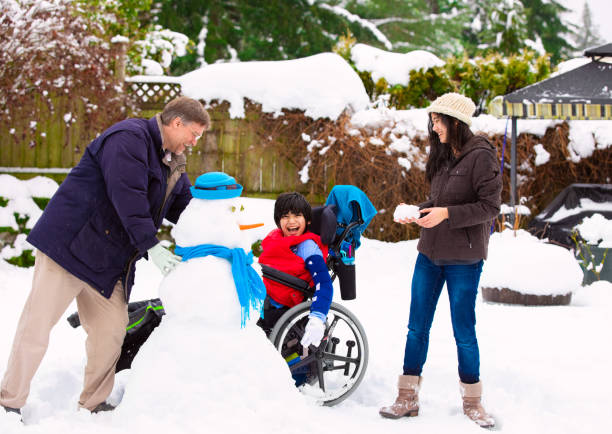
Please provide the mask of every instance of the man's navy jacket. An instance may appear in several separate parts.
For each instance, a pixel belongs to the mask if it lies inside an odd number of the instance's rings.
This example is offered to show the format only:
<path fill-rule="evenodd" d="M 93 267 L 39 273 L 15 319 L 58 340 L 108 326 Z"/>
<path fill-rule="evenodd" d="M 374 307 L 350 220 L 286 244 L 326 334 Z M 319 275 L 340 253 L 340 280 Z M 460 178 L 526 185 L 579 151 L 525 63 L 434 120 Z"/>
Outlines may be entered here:
<path fill-rule="evenodd" d="M 50 201 L 28 237 L 29 242 L 75 276 L 91 285 L 109 299 L 118 278 L 122 280 L 127 301 L 134 281 L 134 263 L 157 243 L 156 233 L 164 218 L 175 223 L 191 198 L 190 181 L 184 172 L 164 204 L 169 169 L 162 161 L 163 155 L 161 135 L 156 118 L 148 119 L 128 119 L 113 125 L 90 143 L 77 166 L 73 168 Z"/>

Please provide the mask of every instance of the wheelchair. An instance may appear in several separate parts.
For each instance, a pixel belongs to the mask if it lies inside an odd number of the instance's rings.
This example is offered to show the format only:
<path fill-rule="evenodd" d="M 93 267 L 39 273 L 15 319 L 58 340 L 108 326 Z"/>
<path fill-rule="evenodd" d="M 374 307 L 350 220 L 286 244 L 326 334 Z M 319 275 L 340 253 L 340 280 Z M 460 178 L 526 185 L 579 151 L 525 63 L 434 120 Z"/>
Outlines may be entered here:
<path fill-rule="evenodd" d="M 302 383 L 296 381 L 302 392 L 315 398 L 318 403 L 327 406 L 336 405 L 351 395 L 363 379 L 368 363 L 369 350 L 367 337 L 364 328 L 357 318 L 349 309 L 335 302 L 331 303 L 327 318 L 324 336 L 318 347 L 303 348 L 300 344 L 308 318 L 314 292 L 307 282 L 266 265 L 261 264 L 263 277 L 301 291 L 307 300 L 283 312 L 269 333 L 268 338 L 286 361 L 294 379 L 302 377 Z M 313 208 L 313 217 L 309 230 L 321 236 L 321 241 L 329 247 L 329 254 L 326 261 L 333 282 L 338 276 L 340 286 L 341 298 L 346 301 L 356 298 L 355 279 L 355 266 L 345 259 L 348 251 L 355 251 L 355 242 L 346 242 L 352 231 L 365 227 L 358 204 L 352 203 L 355 219 L 345 226 L 337 221 L 337 205 L 329 205 Z"/>

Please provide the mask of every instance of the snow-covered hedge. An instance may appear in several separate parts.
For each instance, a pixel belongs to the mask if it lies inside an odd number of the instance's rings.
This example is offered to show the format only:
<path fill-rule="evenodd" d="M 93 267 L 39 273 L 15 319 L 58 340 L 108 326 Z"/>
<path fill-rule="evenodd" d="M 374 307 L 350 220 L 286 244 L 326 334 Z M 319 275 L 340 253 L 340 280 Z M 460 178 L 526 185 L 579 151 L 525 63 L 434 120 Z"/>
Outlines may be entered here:
<path fill-rule="evenodd" d="M 545 55 L 538 55 L 530 51 L 506 57 L 498 53 L 492 53 L 483 58 L 452 57 L 442 60 L 429 51 L 418 50 L 406 53 L 391 52 L 361 44 L 355 44 L 349 51 L 339 44 L 338 52 L 355 67 L 372 101 L 382 95 L 388 95 L 390 106 L 400 109 L 425 107 L 438 96 L 448 92 L 460 92 L 469 97 L 478 105 L 484 106 L 497 95 L 503 95 L 546 78 L 550 73 L 549 58 Z"/>
<path fill-rule="evenodd" d="M 27 235 L 41 216 L 44 208 L 58 187 L 57 183 L 49 178 L 40 176 L 24 181 L 7 174 L 0 174 L 0 260 L 5 260 L 15 265 L 29 267 L 35 262 L 32 253 L 33 248 L 26 240 Z"/>

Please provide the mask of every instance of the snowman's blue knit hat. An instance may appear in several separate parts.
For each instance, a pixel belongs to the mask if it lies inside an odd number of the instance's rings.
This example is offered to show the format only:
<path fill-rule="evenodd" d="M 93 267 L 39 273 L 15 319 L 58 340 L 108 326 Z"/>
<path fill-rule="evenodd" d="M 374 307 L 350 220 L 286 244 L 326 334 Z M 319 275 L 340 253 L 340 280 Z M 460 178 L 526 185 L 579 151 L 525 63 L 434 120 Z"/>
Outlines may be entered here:
<path fill-rule="evenodd" d="M 210 200 L 217 199 L 228 199 L 237 197 L 241 195 L 243 188 L 240 184 L 237 184 L 234 178 L 222 172 L 209 172 L 201 175 L 196 179 L 195 185 L 190 188 L 193 197 L 200 199 L 206 199 Z"/>

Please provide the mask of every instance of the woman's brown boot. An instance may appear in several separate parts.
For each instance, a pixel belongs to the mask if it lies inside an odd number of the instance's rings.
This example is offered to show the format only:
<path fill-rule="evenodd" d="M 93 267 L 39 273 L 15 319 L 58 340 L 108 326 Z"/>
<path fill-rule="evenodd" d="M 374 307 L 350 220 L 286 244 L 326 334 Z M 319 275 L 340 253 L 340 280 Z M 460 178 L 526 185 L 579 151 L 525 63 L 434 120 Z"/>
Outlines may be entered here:
<path fill-rule="evenodd" d="M 395 419 L 406 416 L 417 416 L 419 409 L 418 396 L 421 380 L 421 376 L 404 375 L 400 375 L 398 382 L 398 396 L 395 401 L 395 403 L 390 406 L 384 407 L 379 410 L 379 414 L 384 417 Z"/>
<path fill-rule="evenodd" d="M 480 382 L 473 384 L 466 384 L 460 381 L 460 388 L 463 401 L 463 410 L 465 415 L 466 415 L 478 425 L 484 428 L 491 428 L 495 426 L 495 421 L 484 409 L 481 403 L 482 389 L 482 383 Z"/>

